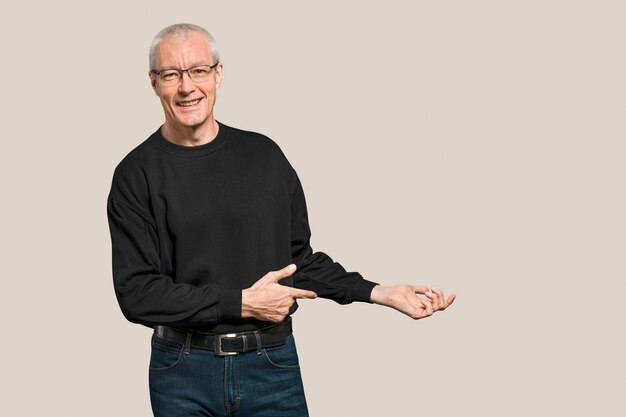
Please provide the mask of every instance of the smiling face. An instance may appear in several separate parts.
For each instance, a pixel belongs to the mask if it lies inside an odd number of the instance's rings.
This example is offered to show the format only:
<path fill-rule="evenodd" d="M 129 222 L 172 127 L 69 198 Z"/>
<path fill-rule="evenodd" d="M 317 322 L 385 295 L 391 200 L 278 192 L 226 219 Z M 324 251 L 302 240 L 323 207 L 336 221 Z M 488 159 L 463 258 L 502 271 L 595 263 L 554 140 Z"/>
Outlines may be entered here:
<path fill-rule="evenodd" d="M 215 124 L 213 109 L 216 98 L 216 91 L 220 85 L 222 77 L 222 65 L 218 64 L 212 71 L 207 80 L 199 83 L 194 83 L 185 72 L 180 83 L 172 85 L 165 85 L 155 74 L 150 74 L 151 84 L 163 107 L 165 115 L 164 130 L 171 135 L 181 137 L 186 136 L 189 131 L 197 132 L 210 131 Z M 167 69 L 185 69 L 200 65 L 214 65 L 213 59 L 209 43 L 202 34 L 190 31 L 183 38 L 168 36 L 159 43 L 155 51 L 156 71 Z"/>

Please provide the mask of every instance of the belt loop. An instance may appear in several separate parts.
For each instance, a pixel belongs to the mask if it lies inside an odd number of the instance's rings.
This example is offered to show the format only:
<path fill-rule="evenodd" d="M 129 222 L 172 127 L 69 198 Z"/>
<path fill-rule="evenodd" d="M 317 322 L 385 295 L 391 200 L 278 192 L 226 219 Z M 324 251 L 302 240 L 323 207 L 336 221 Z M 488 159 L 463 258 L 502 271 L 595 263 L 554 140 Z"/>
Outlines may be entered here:
<path fill-rule="evenodd" d="M 243 343 L 242 352 L 247 352 L 248 350 L 248 336 L 245 332 L 243 335 L 242 333 L 242 341 Z"/>
<path fill-rule="evenodd" d="M 261 355 L 262 352 L 261 351 L 262 347 L 261 338 L 258 330 L 257 330 L 253 332 L 256 340 L 257 350 L 257 355 Z"/>
<path fill-rule="evenodd" d="M 184 346 L 184 354 L 188 355 L 190 353 L 191 341 L 192 337 L 192 333 L 188 332 L 187 332 L 185 345 Z"/>

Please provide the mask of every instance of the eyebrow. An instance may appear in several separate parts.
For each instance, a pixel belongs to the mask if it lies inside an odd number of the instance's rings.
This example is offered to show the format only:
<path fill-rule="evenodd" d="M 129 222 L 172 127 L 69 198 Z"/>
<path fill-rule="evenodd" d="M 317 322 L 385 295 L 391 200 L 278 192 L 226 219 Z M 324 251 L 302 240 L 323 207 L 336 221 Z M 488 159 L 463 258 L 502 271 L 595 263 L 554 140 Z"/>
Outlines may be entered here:
<path fill-rule="evenodd" d="M 195 63 L 193 64 L 189 67 L 187 68 L 191 68 L 199 66 L 211 66 L 212 64 L 202 62 L 200 63 Z M 160 71 L 169 70 L 179 70 L 182 68 L 179 68 L 171 66 L 172 67 L 164 67 L 160 69 Z"/>

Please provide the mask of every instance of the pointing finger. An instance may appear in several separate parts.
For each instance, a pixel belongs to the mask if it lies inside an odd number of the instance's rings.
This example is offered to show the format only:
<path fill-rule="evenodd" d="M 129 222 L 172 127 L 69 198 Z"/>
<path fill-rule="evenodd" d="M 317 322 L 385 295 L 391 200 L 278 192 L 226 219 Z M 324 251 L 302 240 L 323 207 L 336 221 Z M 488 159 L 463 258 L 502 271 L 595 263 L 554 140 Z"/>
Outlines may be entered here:
<path fill-rule="evenodd" d="M 298 298 L 298 299 L 302 298 L 306 298 L 313 299 L 317 297 L 317 295 L 315 292 L 306 290 L 298 289 L 293 288 L 290 292 L 290 296 L 294 298 L 294 299 Z"/>

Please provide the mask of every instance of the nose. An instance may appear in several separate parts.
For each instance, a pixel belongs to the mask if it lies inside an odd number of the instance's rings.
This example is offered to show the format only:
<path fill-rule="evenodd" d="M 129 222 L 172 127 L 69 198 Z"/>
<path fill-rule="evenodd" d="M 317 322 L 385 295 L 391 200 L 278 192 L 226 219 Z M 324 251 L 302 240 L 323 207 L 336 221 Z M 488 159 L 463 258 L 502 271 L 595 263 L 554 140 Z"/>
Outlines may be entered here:
<path fill-rule="evenodd" d="M 184 71 L 180 82 L 179 87 L 178 89 L 181 94 L 185 95 L 189 94 L 195 90 L 195 85 L 189 76 L 188 72 Z"/>

